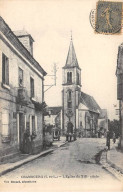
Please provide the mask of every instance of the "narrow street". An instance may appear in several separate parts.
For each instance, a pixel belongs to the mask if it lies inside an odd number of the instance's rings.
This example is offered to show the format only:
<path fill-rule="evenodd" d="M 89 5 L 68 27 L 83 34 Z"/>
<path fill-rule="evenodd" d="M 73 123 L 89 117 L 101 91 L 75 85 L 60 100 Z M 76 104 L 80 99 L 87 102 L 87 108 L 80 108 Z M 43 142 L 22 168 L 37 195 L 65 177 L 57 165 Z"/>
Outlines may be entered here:
<path fill-rule="evenodd" d="M 4 175 L 0 179 L 4 185 L 8 181 L 10 184 L 13 180 L 13 185 L 19 181 L 21 183 L 27 182 L 31 186 L 38 184 L 38 188 L 46 187 L 49 181 L 51 182 L 51 177 L 53 183 L 52 188 L 54 185 L 56 189 L 58 184 L 61 180 L 61 187 L 65 183 L 73 182 L 73 185 L 80 185 L 80 188 L 97 190 L 97 192 L 100 188 L 103 190 L 108 190 L 112 189 L 114 184 L 114 189 L 119 187 L 121 184 L 115 177 L 109 173 L 101 167 L 100 163 L 96 162 L 95 155 L 105 147 L 105 139 L 89 138 L 79 138 L 75 142 L 67 143 L 59 148 L 55 150 L 50 154 L 43 157 L 37 159 L 27 164 Z M 65 188 L 70 190 L 68 185 L 66 185 Z M 71 188 L 72 191 L 72 185 Z M 45 189 L 47 191 L 49 190 Z M 16 186 L 17 188 L 17 183 Z"/>

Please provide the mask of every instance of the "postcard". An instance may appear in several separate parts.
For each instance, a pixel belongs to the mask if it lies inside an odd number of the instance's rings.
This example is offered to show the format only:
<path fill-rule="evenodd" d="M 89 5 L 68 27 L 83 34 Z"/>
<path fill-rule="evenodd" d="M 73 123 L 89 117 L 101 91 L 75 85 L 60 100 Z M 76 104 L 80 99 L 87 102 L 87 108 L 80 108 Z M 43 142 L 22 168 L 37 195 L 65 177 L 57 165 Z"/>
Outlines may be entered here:
<path fill-rule="evenodd" d="M 0 0 L 0 192 L 106 192 L 118 192 L 123 190 L 123 0 L 32 0 Z"/>

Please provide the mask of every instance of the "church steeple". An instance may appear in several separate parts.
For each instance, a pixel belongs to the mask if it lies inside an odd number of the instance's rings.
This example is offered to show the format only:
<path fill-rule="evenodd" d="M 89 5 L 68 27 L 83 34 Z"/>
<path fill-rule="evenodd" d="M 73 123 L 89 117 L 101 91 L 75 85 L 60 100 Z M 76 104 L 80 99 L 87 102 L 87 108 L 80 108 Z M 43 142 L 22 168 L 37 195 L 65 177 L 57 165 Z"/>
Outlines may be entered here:
<path fill-rule="evenodd" d="M 76 55 L 73 43 L 72 36 L 71 34 L 71 39 L 68 53 L 66 62 L 65 67 L 79 67 Z"/>
<path fill-rule="evenodd" d="M 69 125 L 70 124 L 71 124 L 75 132 L 76 130 L 76 111 L 79 105 L 79 99 L 81 91 L 81 68 L 79 67 L 75 51 L 72 38 L 71 36 L 70 44 L 67 57 L 66 63 L 64 67 L 63 68 L 63 73 L 62 71 L 63 77 L 63 81 L 62 85 L 63 85 L 62 95 L 63 115 L 63 128 L 65 132 L 67 132 Z"/>

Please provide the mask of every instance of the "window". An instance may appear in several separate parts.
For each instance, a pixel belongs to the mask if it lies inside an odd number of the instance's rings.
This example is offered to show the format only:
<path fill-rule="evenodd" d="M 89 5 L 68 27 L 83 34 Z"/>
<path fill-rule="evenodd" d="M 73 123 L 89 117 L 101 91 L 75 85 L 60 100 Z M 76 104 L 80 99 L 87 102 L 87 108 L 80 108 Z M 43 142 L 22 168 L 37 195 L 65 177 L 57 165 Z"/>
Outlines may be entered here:
<path fill-rule="evenodd" d="M 77 85 L 79 85 L 79 73 L 77 73 Z"/>
<path fill-rule="evenodd" d="M 36 136 L 37 132 L 37 116 L 35 115 L 36 116 L 32 115 L 34 116 L 30 115 L 30 135 L 35 134 Z"/>
<path fill-rule="evenodd" d="M 69 83 L 69 72 L 67 72 L 67 83 Z"/>
<path fill-rule="evenodd" d="M 68 102 L 68 108 L 72 108 L 72 102 Z"/>
<path fill-rule="evenodd" d="M 82 121 L 80 121 L 80 127 L 82 127 Z"/>
<path fill-rule="evenodd" d="M 10 130 L 9 126 L 10 118 L 9 120 L 10 116 L 10 115 L 6 110 L 3 114 L 2 112 L 2 142 L 6 142 L 10 141 Z"/>
<path fill-rule="evenodd" d="M 19 87 L 23 86 L 23 71 L 20 67 L 19 70 Z"/>
<path fill-rule="evenodd" d="M 3 84 L 9 85 L 9 60 L 3 53 L 2 55 L 2 80 Z"/>
<path fill-rule="evenodd" d="M 34 96 L 34 80 L 31 76 L 30 79 L 30 95 L 32 99 Z"/>
<path fill-rule="evenodd" d="M 68 101 L 72 100 L 71 99 L 71 91 L 68 91 Z"/>
<path fill-rule="evenodd" d="M 67 83 L 72 83 L 72 72 L 67 72 Z"/>
<path fill-rule="evenodd" d="M 32 116 L 32 132 L 36 131 L 35 130 L 35 116 Z"/>

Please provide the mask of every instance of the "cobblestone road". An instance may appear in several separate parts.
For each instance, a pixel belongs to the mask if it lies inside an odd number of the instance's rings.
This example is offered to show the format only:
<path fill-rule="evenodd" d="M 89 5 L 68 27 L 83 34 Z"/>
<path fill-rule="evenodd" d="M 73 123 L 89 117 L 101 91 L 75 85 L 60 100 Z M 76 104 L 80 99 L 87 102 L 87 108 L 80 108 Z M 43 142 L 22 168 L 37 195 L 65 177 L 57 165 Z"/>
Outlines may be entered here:
<path fill-rule="evenodd" d="M 44 189 L 49 192 L 52 186 L 52 190 L 60 191 L 64 188 L 65 191 L 70 191 L 77 190 L 86 191 L 93 190 L 97 191 L 99 190 L 103 191 L 112 190 L 120 191 L 122 185 L 116 178 L 104 169 L 102 167 L 95 159 L 95 155 L 105 148 L 105 139 L 89 138 L 79 138 L 76 142 L 67 143 L 63 146 L 55 150 L 50 154 L 41 158 L 39 158 L 3 176 L 0 179 L 4 186 L 7 181 L 9 186 L 13 184 L 13 186 L 21 188 L 21 184 L 25 184 L 25 188 L 30 189 L 35 188 L 40 191 Z M 50 187 L 46 187 L 50 185 Z"/>

